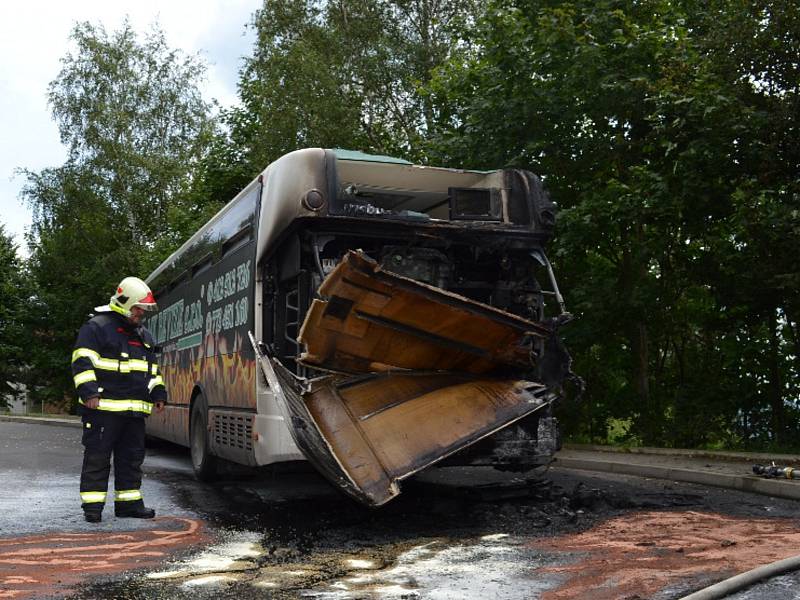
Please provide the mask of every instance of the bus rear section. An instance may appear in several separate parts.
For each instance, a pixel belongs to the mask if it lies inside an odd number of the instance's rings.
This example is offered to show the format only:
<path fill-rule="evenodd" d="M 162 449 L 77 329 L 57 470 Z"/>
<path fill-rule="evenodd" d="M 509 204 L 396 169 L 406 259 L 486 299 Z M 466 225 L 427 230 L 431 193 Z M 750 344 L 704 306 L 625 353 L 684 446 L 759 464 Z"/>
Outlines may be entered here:
<path fill-rule="evenodd" d="M 298 448 L 324 475 L 352 497 L 368 505 L 380 506 L 398 495 L 402 480 L 434 464 L 480 465 L 522 471 L 549 463 L 560 442 L 553 409 L 571 372 L 569 356 L 559 339 L 559 328 L 569 320 L 544 248 L 553 231 L 555 210 L 535 176 L 523 171 L 476 172 L 422 167 L 384 157 L 326 151 L 326 184 L 298 194 L 305 202 L 313 192 L 317 207 L 291 222 L 273 242 L 260 265 L 265 291 L 261 335 L 253 338 L 260 370 Z"/>

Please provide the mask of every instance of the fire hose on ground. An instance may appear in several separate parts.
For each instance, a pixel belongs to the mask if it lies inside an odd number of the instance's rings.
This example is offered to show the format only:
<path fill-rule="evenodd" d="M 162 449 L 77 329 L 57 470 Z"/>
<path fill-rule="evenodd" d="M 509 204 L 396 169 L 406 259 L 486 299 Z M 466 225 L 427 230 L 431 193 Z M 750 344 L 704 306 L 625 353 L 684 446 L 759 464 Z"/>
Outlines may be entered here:
<path fill-rule="evenodd" d="M 800 569 L 800 554 L 750 570 L 683 597 L 681 600 L 713 600 L 720 599 L 746 588 L 762 580 Z"/>

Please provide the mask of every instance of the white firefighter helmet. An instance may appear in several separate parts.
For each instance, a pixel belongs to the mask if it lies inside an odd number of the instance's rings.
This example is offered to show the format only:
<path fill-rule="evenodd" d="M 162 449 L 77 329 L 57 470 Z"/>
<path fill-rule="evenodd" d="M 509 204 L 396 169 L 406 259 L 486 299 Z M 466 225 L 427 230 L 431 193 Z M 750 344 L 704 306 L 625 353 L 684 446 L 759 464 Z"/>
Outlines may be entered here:
<path fill-rule="evenodd" d="M 114 294 L 110 299 L 109 306 L 112 310 L 121 314 L 127 317 L 131 317 L 131 307 L 138 306 L 145 310 L 157 310 L 157 305 L 152 292 L 148 285 L 142 280 L 136 277 L 127 277 L 119 283 Z"/>

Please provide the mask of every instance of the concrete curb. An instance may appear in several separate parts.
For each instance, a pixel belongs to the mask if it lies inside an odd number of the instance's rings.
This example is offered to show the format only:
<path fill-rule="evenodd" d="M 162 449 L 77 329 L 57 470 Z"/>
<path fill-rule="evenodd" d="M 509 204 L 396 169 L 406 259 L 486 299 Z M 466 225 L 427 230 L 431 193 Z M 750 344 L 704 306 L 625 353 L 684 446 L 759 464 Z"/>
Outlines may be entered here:
<path fill-rule="evenodd" d="M 795 482 L 765 479 L 749 475 L 735 475 L 669 467 L 580 458 L 556 457 L 553 466 L 574 469 L 606 472 L 643 477 L 671 480 L 730 489 L 795 500 L 800 500 L 800 484 Z"/>
<path fill-rule="evenodd" d="M 800 464 L 800 455 L 794 454 L 778 454 L 699 450 L 647 447 L 619 447 L 585 444 L 563 444 L 564 450 L 570 450 L 600 452 L 612 454 L 628 454 L 670 456 L 680 456 L 690 458 L 698 458 L 719 459 L 727 461 L 756 462 L 763 462 L 768 464 L 773 461 L 783 465 Z"/>
<path fill-rule="evenodd" d="M 634 476 L 677 481 L 736 490 L 800 501 L 800 483 L 791 481 L 761 478 L 751 475 L 737 475 L 648 464 L 639 464 L 610 459 L 563 457 L 557 455 L 553 463 L 553 467 L 603 472 Z M 779 460 L 784 464 L 800 461 L 800 457 L 792 455 L 774 455 L 739 453 L 723 453 L 677 449 L 645 448 L 629 449 L 571 444 L 565 445 L 565 449 L 586 450 L 610 456 L 628 454 L 666 456 L 700 457 L 733 460 L 745 462 L 768 462 L 772 460 Z M 37 417 L 10 415 L 0 415 L 0 421 L 62 426 L 81 428 L 81 420 L 52 417 Z"/>
<path fill-rule="evenodd" d="M 50 425 L 53 426 L 64 426 L 80 428 L 82 424 L 80 420 L 50 417 L 36 417 L 9 415 L 0 415 L 0 421 Z"/>

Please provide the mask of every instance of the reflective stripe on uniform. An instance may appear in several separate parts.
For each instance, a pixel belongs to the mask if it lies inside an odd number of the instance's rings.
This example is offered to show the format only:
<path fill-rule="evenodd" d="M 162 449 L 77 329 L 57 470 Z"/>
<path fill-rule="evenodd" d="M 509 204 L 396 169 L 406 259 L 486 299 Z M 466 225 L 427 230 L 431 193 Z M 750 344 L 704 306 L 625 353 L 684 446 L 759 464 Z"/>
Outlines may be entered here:
<path fill-rule="evenodd" d="M 104 399 L 100 398 L 98 409 L 114 412 L 128 411 L 141 412 L 149 415 L 152 411 L 152 404 L 146 401 L 132 399 L 118 400 Z"/>
<path fill-rule="evenodd" d="M 150 380 L 148 384 L 148 391 L 151 392 L 156 386 L 160 385 L 164 385 L 163 378 L 159 375 Z"/>
<path fill-rule="evenodd" d="M 73 351 L 72 360 L 74 362 L 80 358 L 89 358 L 95 368 L 104 370 L 119 371 L 119 361 L 115 359 L 103 358 L 95 351 L 88 348 L 78 348 Z"/>
<path fill-rule="evenodd" d="M 72 360 L 74 361 L 80 358 L 89 358 L 95 368 L 103 370 L 116 371 L 126 373 L 133 371 L 148 372 L 148 361 L 141 359 L 130 359 L 126 361 L 121 361 L 114 359 L 101 357 L 97 352 L 87 348 L 79 348 L 73 351 Z M 123 357 L 127 357 L 127 353 L 122 353 Z M 153 368 L 158 368 L 154 364 Z"/>
<path fill-rule="evenodd" d="M 93 370 L 87 370 L 77 374 L 73 377 L 76 388 L 82 384 L 92 381 L 97 381 L 96 376 Z"/>
<path fill-rule="evenodd" d="M 156 364 L 152 364 L 151 367 L 151 374 L 154 375 L 154 376 L 158 374 L 158 365 Z"/>
<path fill-rule="evenodd" d="M 114 371 L 119 371 L 119 361 L 115 359 L 111 359 L 99 357 L 94 363 L 95 367 L 100 369 Z"/>
<path fill-rule="evenodd" d="M 78 348 L 73 351 L 72 358 L 72 363 L 79 358 L 84 357 L 89 358 L 93 363 L 100 358 L 99 354 L 95 351 L 88 348 Z"/>
<path fill-rule="evenodd" d="M 94 503 L 105 502 L 107 496 L 107 492 L 91 491 L 85 492 L 80 492 L 81 499 L 83 503 Z"/>
<path fill-rule="evenodd" d="M 100 398 L 97 409 L 112 412 L 119 412 L 128 411 L 141 412 L 148 415 L 152 413 L 152 404 L 146 401 L 131 399 L 108 399 Z M 78 403 L 85 404 L 84 400 L 80 398 Z"/>
<path fill-rule="evenodd" d="M 142 499 L 142 495 L 140 490 L 117 490 L 115 493 L 115 501 L 119 502 L 122 501 L 134 501 Z"/>
<path fill-rule="evenodd" d="M 146 360 L 138 359 L 129 359 L 127 362 L 130 370 L 135 371 L 141 371 L 146 373 L 148 370 L 148 363 Z"/>

